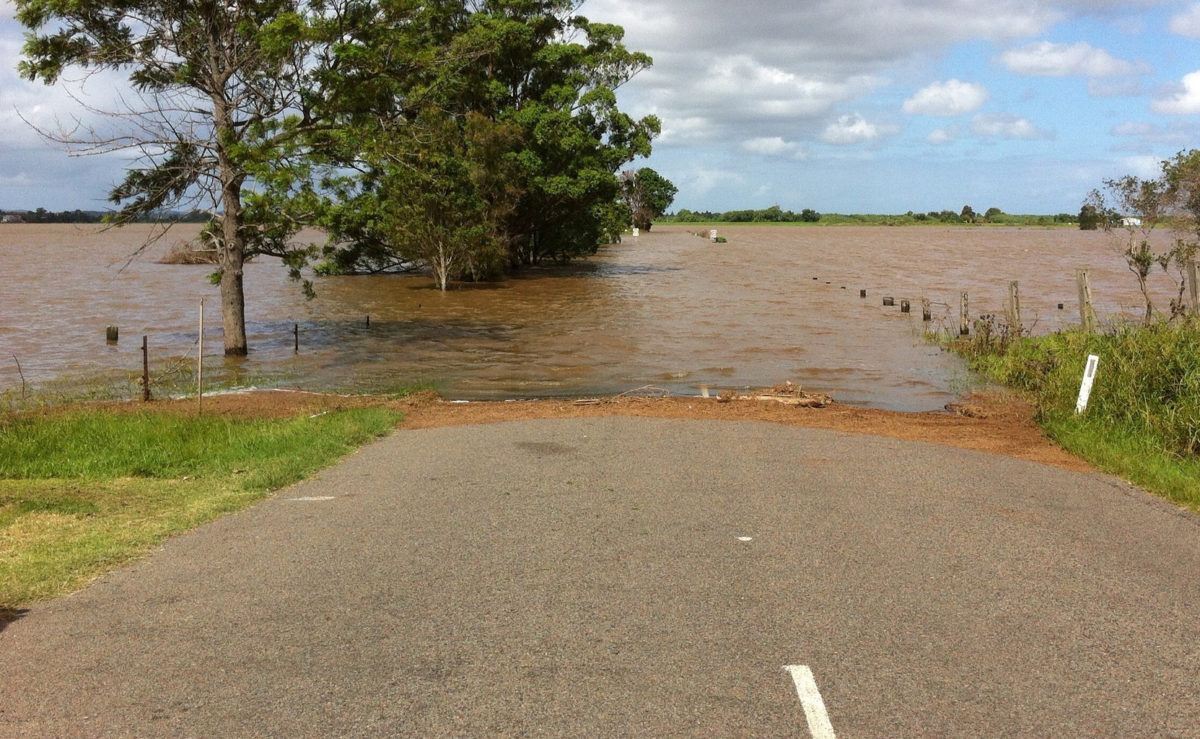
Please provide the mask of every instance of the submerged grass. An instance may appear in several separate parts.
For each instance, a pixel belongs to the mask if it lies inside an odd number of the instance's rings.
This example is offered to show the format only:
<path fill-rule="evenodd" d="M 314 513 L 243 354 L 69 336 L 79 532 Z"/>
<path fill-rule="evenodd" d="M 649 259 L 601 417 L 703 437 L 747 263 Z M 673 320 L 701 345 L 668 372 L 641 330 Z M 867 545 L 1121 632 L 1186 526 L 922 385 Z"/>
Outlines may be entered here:
<path fill-rule="evenodd" d="M 0 418 L 0 613 L 74 589 L 114 566 L 127 561 L 170 536 L 259 500 L 271 490 L 296 482 L 371 439 L 389 433 L 400 420 L 400 414 L 382 407 L 339 410 L 313 417 L 307 415 L 275 420 L 239 420 L 148 411 L 125 413 L 85 410 L 11 414 Z"/>
<path fill-rule="evenodd" d="M 1072 330 L 1039 337 L 1001 338 L 979 336 L 954 342 L 953 346 L 971 361 L 972 368 L 994 381 L 1028 392 L 1037 405 L 1039 421 L 1053 439 L 1101 469 L 1125 477 L 1136 484 L 1200 511 L 1200 323 L 1180 321 L 1147 326 L 1119 326 L 1099 335 Z M 1074 410 L 1088 354 L 1101 357 L 1087 412 L 1078 415 Z"/>

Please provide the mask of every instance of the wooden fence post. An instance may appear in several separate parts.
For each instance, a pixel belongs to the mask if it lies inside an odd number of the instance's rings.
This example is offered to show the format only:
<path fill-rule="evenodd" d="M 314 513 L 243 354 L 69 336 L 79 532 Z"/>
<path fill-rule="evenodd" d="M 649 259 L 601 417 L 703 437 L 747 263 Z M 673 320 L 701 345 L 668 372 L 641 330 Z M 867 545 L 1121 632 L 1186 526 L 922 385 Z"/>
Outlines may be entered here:
<path fill-rule="evenodd" d="M 143 393 L 143 402 L 151 400 L 150 384 L 148 364 L 148 337 L 144 334 L 142 343 L 143 363 L 143 373 L 142 377 Z"/>
<path fill-rule="evenodd" d="M 963 336 L 969 335 L 970 329 L 968 292 L 963 290 L 961 294 L 960 313 L 960 335 Z"/>
<path fill-rule="evenodd" d="M 197 412 L 202 414 L 203 386 L 204 348 L 205 312 L 205 299 L 201 297 L 199 312 L 198 347 L 197 358 Z"/>
<path fill-rule="evenodd" d="M 1194 259 L 1188 261 L 1187 268 L 1187 275 L 1189 288 L 1191 309 L 1192 315 L 1200 318 L 1200 296 L 1198 292 L 1200 280 L 1200 264 Z"/>
<path fill-rule="evenodd" d="M 1077 282 L 1079 297 L 1079 307 L 1082 327 L 1085 332 L 1091 333 L 1095 331 L 1096 317 L 1093 304 L 1092 295 L 1088 270 L 1080 268 L 1077 272 Z"/>
<path fill-rule="evenodd" d="M 1006 315 L 1011 336 L 1020 336 L 1023 328 L 1022 321 L 1018 280 L 1009 282 L 1009 291 Z"/>

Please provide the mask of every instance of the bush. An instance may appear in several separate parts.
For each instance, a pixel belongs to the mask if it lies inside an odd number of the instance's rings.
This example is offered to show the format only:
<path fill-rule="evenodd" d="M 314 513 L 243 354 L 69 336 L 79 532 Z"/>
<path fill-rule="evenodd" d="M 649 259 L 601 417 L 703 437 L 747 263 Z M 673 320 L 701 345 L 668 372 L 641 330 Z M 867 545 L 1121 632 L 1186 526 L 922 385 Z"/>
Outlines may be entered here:
<path fill-rule="evenodd" d="M 1087 334 L 1080 331 L 1066 331 L 1047 336 L 1012 340 L 990 351 L 977 340 L 964 342 L 972 367 L 996 381 L 1033 393 L 1040 413 L 1045 418 L 1073 414 L 1084 367 L 1089 353 L 1101 358 L 1087 413 L 1091 420 L 1156 439 L 1166 451 L 1178 456 L 1200 457 L 1200 326 L 1195 322 L 1159 322 L 1146 327 L 1120 326 L 1105 334 Z"/>

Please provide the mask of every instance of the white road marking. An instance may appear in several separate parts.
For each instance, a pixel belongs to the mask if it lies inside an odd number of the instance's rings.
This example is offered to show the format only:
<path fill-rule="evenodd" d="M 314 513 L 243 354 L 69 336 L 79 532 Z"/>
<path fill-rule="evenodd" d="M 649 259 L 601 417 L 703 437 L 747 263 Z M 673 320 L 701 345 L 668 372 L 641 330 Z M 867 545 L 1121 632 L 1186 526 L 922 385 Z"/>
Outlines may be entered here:
<path fill-rule="evenodd" d="M 749 542 L 753 540 L 753 537 L 744 536 L 741 536 L 737 537 L 739 541 L 744 542 Z"/>
<path fill-rule="evenodd" d="M 335 500 L 335 496 L 317 496 L 313 497 L 300 497 L 288 499 L 286 500 L 293 502 L 315 502 Z"/>
<path fill-rule="evenodd" d="M 827 713 L 825 705 L 817 687 L 814 676 L 810 668 L 804 665 L 790 665 L 783 668 L 791 674 L 805 713 L 809 729 L 813 739 L 835 739 L 835 734 Z"/>

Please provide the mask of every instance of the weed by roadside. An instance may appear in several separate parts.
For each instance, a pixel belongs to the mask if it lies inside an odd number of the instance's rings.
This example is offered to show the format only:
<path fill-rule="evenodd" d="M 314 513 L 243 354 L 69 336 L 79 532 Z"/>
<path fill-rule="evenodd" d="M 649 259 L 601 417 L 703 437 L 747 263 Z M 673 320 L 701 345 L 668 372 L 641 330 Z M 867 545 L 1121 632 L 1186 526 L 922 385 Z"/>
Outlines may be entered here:
<path fill-rule="evenodd" d="M 981 333 L 950 342 L 950 346 L 969 360 L 972 368 L 992 381 L 1027 392 L 1037 405 L 1039 423 L 1065 447 L 1102 469 L 1125 477 L 1168 498 L 1200 510 L 1200 322 L 1157 322 L 1147 326 L 1119 325 L 1104 333 L 1090 334 L 1076 329 L 1038 337 L 1006 337 L 1002 342 Z M 1090 353 L 1100 357 L 1099 369 L 1086 413 L 1077 415 L 1074 410 L 1085 364 Z"/>
<path fill-rule="evenodd" d="M 131 559 L 170 536 L 262 499 L 269 491 L 300 480 L 375 437 L 389 433 L 400 422 L 400 414 L 382 407 L 363 407 L 275 419 L 235 419 L 164 412 L 152 409 L 118 413 L 94 408 L 0 415 L 0 609 L 10 609 L 75 589 L 102 572 Z"/>

